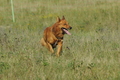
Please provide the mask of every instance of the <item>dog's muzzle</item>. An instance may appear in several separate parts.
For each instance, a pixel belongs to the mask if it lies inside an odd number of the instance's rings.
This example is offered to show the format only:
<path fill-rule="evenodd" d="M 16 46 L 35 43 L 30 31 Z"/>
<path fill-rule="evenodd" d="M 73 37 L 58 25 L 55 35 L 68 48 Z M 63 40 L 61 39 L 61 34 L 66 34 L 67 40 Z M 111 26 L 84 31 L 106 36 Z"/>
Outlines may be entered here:
<path fill-rule="evenodd" d="M 68 28 L 71 30 L 72 28 L 73 27 Z"/>

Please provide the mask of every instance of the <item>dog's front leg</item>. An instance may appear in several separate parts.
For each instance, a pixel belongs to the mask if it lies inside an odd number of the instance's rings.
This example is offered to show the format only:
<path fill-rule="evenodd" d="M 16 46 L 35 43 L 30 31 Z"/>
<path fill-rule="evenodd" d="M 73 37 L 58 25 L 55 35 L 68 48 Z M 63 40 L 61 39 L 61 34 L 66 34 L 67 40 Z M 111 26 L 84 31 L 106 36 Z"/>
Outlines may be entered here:
<path fill-rule="evenodd" d="M 61 50 L 62 52 L 62 47 L 63 41 L 61 39 L 60 43 L 59 41 L 57 47 L 57 52 L 56 54 L 59 58 L 60 54 Z"/>

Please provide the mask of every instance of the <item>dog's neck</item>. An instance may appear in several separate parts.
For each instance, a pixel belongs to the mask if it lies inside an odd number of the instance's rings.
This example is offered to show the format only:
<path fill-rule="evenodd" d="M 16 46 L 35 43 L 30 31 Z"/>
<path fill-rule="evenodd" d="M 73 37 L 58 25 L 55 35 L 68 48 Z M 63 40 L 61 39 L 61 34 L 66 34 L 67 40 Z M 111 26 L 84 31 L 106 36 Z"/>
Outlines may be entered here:
<path fill-rule="evenodd" d="M 52 27 L 52 31 L 56 38 L 59 39 L 63 39 L 64 33 L 63 32 L 59 33 L 60 32 L 56 30 L 60 30 L 58 28 L 59 23 L 57 21 Z M 62 36 L 59 36 L 60 35 Z"/>

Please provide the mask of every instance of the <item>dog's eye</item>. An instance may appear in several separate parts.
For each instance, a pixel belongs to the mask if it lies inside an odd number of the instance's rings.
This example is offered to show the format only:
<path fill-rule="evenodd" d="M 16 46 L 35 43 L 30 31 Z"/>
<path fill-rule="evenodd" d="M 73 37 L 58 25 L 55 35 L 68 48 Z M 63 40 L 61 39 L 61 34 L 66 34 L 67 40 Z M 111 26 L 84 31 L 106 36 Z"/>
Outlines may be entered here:
<path fill-rule="evenodd" d="M 66 25 L 68 24 L 63 24 Z"/>

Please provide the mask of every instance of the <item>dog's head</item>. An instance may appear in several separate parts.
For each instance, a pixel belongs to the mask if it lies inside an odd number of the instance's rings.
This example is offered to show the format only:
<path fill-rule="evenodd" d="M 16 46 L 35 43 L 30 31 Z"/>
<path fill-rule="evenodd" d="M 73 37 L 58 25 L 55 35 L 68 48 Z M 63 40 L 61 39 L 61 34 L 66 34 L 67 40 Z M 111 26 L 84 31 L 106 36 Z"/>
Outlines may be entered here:
<path fill-rule="evenodd" d="M 57 19 L 58 27 L 62 30 L 64 34 L 72 35 L 71 34 L 71 33 L 67 31 L 73 28 L 69 25 L 64 16 L 63 16 L 61 20 L 58 16 Z"/>

